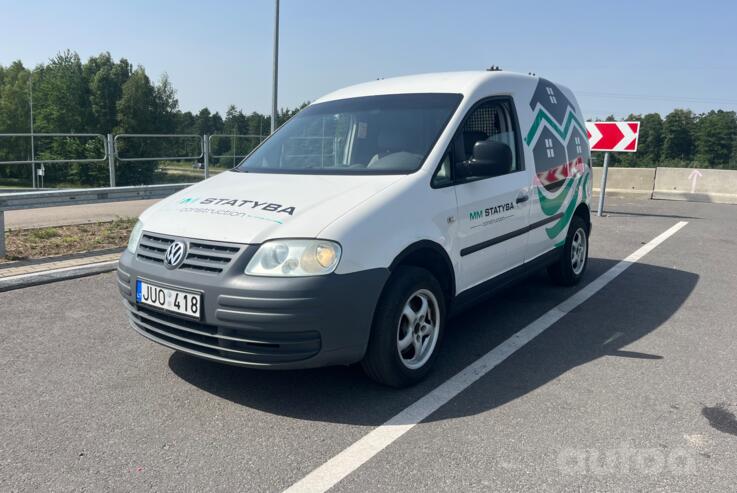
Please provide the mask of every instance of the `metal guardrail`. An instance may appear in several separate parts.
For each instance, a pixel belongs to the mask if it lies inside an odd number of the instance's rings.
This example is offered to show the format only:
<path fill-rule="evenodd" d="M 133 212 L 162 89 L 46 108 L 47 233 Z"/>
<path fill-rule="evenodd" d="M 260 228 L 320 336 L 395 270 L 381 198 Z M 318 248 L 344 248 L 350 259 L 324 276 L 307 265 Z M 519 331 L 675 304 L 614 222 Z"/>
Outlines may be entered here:
<path fill-rule="evenodd" d="M 108 202 L 162 198 L 192 185 L 192 182 L 182 184 L 172 184 L 150 185 L 95 188 L 83 189 L 59 190 L 28 192 L 19 192 L 4 194 L 0 194 L 0 211 L 29 209 Z"/>
<path fill-rule="evenodd" d="M 4 216 L 5 211 L 100 203 L 164 198 L 191 185 L 191 183 L 181 184 L 147 185 L 141 186 L 128 186 L 112 188 L 100 188 L 27 192 L 20 192 L 0 194 L 0 257 L 5 256 L 5 239 Z"/>

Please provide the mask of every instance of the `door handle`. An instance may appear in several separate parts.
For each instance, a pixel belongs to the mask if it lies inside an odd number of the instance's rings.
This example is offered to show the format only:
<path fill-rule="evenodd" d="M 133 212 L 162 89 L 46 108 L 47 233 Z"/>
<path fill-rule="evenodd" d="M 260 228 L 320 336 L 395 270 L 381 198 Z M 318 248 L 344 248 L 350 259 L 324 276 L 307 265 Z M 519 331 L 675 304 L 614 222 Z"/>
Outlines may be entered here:
<path fill-rule="evenodd" d="M 528 199 L 529 201 L 529 195 L 525 193 L 521 193 L 516 199 L 516 203 L 519 204 L 526 202 Z"/>

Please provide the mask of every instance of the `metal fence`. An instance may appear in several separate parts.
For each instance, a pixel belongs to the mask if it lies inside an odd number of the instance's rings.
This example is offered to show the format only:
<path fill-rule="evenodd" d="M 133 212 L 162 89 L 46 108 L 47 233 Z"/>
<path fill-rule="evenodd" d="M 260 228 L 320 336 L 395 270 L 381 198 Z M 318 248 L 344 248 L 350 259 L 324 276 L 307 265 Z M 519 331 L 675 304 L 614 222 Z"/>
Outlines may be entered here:
<path fill-rule="evenodd" d="M 203 158 L 204 154 L 204 147 L 203 143 L 206 137 L 194 134 L 119 134 L 114 136 L 113 141 L 113 153 L 119 162 L 136 162 L 156 160 L 165 160 L 169 161 L 186 160 L 195 160 Z M 187 139 L 197 143 L 199 153 L 195 155 L 173 156 L 153 156 L 125 157 L 121 155 L 121 142 L 126 139 Z"/>
<path fill-rule="evenodd" d="M 265 136 L 248 134 L 212 134 L 207 137 L 207 147 L 210 152 L 210 157 L 216 159 L 232 159 L 234 165 L 236 160 L 245 158 L 253 149 L 259 145 Z M 231 153 L 221 154 L 214 154 L 212 151 L 213 148 L 218 148 L 217 143 L 219 139 L 230 140 Z M 238 153 L 238 142 L 246 140 L 245 152 Z"/>
<path fill-rule="evenodd" d="M 98 158 L 57 159 L 43 159 L 0 161 L 0 164 L 15 164 L 50 163 L 61 163 L 65 164 L 72 163 L 87 163 L 104 162 L 108 156 L 108 147 L 106 143 L 106 138 L 103 134 L 53 133 L 0 133 L 0 138 L 29 138 L 33 139 L 56 138 L 93 138 L 100 139 L 102 143 L 102 147 L 104 155 Z"/>
<path fill-rule="evenodd" d="M 104 163 L 108 162 L 110 187 L 116 187 L 116 166 L 127 162 L 164 161 L 203 161 L 203 177 L 208 178 L 210 174 L 210 166 L 213 159 L 221 161 L 226 159 L 239 160 L 243 158 L 266 137 L 261 135 L 225 134 L 118 134 L 58 133 L 2 133 L 0 137 L 0 152 L 8 143 L 8 139 L 31 138 L 31 159 L 22 159 L 0 160 L 0 165 L 20 165 L 27 164 L 32 166 L 32 174 L 33 188 L 36 188 L 36 164 Z M 91 158 L 87 157 L 81 158 L 66 157 L 49 159 L 35 156 L 33 150 L 33 139 L 91 139 L 100 140 L 103 156 Z M 179 155 L 158 154 L 129 156 L 124 154 L 126 146 L 133 143 L 138 147 L 145 146 L 147 140 L 161 143 L 154 148 L 171 148 L 175 141 L 184 141 L 197 147 L 195 153 Z M 216 154 L 211 151 L 219 139 L 229 139 L 231 152 Z M 245 140 L 247 145 L 240 147 L 247 152 L 239 152 L 238 143 Z"/>
<path fill-rule="evenodd" d="M 109 151 L 109 147 L 105 136 L 101 134 L 79 133 L 0 133 L 0 144 L 5 139 L 9 139 L 30 138 L 31 160 L 10 160 L 0 161 L 0 165 L 31 164 L 32 186 L 35 190 L 37 181 L 37 173 L 36 164 L 38 163 L 42 165 L 40 173 L 43 173 L 43 163 L 50 164 L 93 163 L 100 163 L 108 160 Z M 100 139 L 102 146 L 103 156 L 96 158 L 35 159 L 34 143 L 35 139 L 45 140 L 52 139 L 59 139 L 61 138 L 68 139 L 72 138 L 79 139 L 89 138 Z M 2 145 L 0 145 L 0 150 L 2 150 Z"/>
<path fill-rule="evenodd" d="M 32 166 L 33 186 L 36 187 L 36 164 L 102 163 L 107 161 L 110 175 L 110 186 L 101 188 L 20 192 L 16 190 L 11 193 L 0 193 L 0 257 L 5 256 L 5 229 L 4 212 L 12 210 L 33 209 L 61 206 L 163 198 L 192 184 L 192 183 L 132 186 L 115 187 L 116 166 L 131 162 L 156 161 L 194 161 L 203 160 L 203 178 L 210 177 L 210 159 L 242 159 L 246 154 L 238 153 L 236 139 L 247 139 L 251 142 L 256 141 L 250 149 L 255 148 L 265 136 L 216 134 L 208 135 L 178 134 L 120 134 L 116 135 L 88 134 L 49 134 L 8 133 L 0 135 L 0 150 L 3 150 L 3 139 L 29 138 L 33 139 L 56 138 L 100 139 L 103 156 L 92 158 L 78 158 L 50 159 L 36 158 L 32 151 L 30 160 L 10 160 L 0 161 L 0 165 L 21 165 L 28 164 Z M 197 148 L 194 153 L 179 155 L 156 155 L 130 156 L 125 154 L 126 142 L 137 141 L 140 143 L 146 139 L 160 141 L 171 139 L 187 140 Z M 232 153 L 218 155 L 211 153 L 210 146 L 214 139 L 225 138 L 231 139 Z"/>

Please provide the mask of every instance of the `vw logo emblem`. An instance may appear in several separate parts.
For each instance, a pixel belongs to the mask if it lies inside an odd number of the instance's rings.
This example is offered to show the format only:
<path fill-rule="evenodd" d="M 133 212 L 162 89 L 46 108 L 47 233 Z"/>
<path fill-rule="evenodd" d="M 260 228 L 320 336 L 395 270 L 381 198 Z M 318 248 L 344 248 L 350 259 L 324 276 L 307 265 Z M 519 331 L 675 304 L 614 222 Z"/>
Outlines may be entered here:
<path fill-rule="evenodd" d="M 175 241 L 169 245 L 165 253 L 164 262 L 165 267 L 169 269 L 174 269 L 178 267 L 183 261 L 186 255 L 186 244 L 180 241 Z"/>

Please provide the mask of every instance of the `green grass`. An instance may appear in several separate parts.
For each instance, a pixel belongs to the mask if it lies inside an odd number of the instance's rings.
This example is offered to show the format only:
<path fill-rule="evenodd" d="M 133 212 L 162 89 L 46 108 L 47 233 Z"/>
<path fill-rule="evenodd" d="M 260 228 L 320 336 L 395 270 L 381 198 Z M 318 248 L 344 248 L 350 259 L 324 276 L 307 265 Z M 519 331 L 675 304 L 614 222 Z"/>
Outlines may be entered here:
<path fill-rule="evenodd" d="M 114 221 L 65 226 L 8 231 L 6 235 L 7 254 L 5 258 L 0 258 L 0 262 L 65 255 L 112 248 L 122 248 L 127 244 L 128 236 L 137 219 L 119 219 Z"/>
<path fill-rule="evenodd" d="M 46 227 L 48 228 L 43 228 L 39 229 L 31 230 L 30 235 L 33 238 L 37 240 L 46 240 L 60 236 L 61 234 L 56 228 L 50 227 Z"/>

